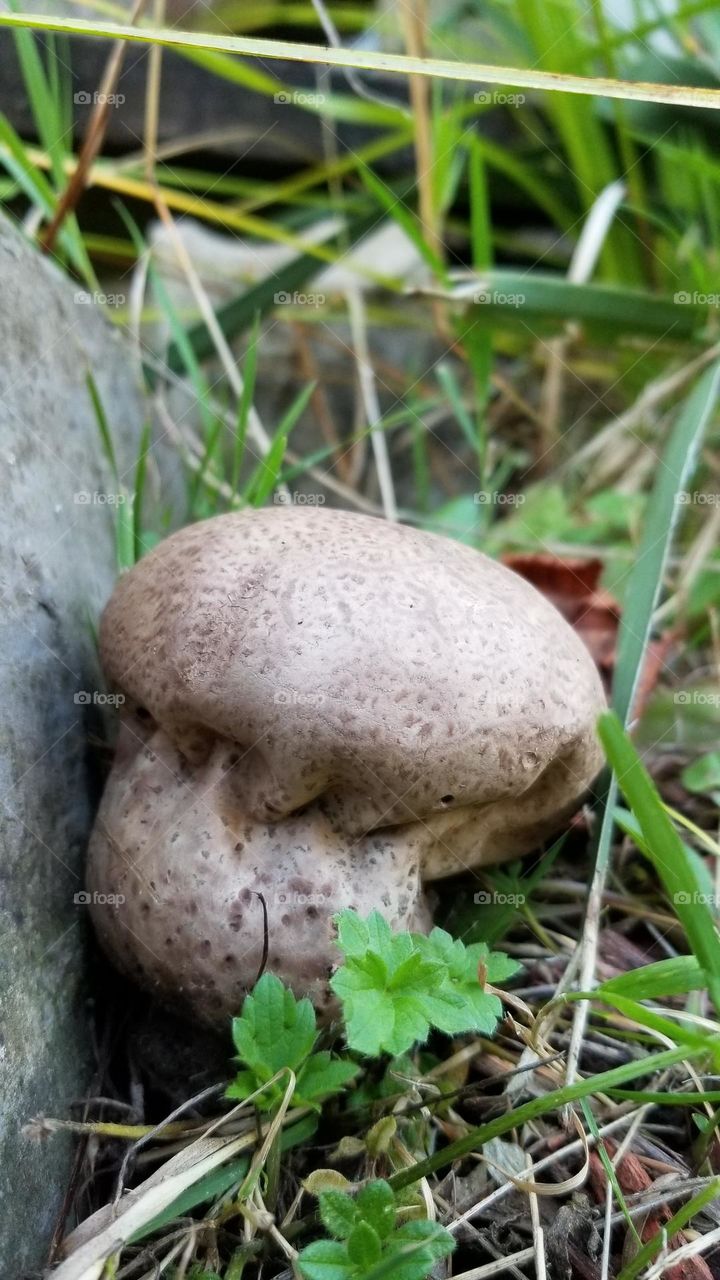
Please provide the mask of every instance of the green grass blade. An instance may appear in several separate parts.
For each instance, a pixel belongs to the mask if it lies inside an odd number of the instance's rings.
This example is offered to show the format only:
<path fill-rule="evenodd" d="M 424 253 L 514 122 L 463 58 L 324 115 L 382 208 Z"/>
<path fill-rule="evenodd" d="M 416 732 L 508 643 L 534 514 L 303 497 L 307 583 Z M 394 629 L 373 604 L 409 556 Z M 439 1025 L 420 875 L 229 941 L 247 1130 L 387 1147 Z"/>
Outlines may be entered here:
<path fill-rule="evenodd" d="M 316 384 L 312 382 L 301 390 L 283 417 L 274 435 L 266 457 L 260 461 L 245 491 L 244 501 L 258 508 L 263 504 L 277 484 L 289 436 L 296 423 L 305 409 L 315 388 Z"/>
<path fill-rule="evenodd" d="M 260 329 L 260 313 L 255 316 L 243 367 L 243 388 L 238 407 L 230 480 L 233 496 L 237 493 L 241 468 L 245 452 L 249 416 L 254 397 L 257 367 L 257 359 Z"/>
<path fill-rule="evenodd" d="M 573 73 L 541 71 L 535 68 L 521 68 L 373 51 L 356 46 L 347 48 L 272 39 L 222 35 L 47 15 L 0 12 L 0 26 L 58 32 L 184 49 L 206 50 L 259 59 L 287 59 L 313 65 L 348 67 L 403 76 L 414 74 L 475 85 L 481 83 L 562 93 L 672 104 L 676 108 L 682 106 L 720 108 L 720 91 L 700 87 L 580 76 Z"/>
<path fill-rule="evenodd" d="M 505 268 L 493 268 L 480 272 L 476 292 L 482 299 L 472 310 L 473 321 L 496 325 L 501 318 L 507 324 L 525 325 L 529 318 L 544 320 L 555 325 L 560 321 L 577 321 L 603 332 L 656 334 L 673 340 L 689 338 L 700 334 L 707 319 L 707 309 L 699 305 L 676 304 L 671 297 L 655 296 L 649 292 L 617 285 L 574 283 L 562 275 L 553 275 L 539 271 L 526 272 Z"/>
<path fill-rule="evenodd" d="M 135 548 L 135 530 L 134 499 L 132 495 L 123 490 L 118 496 L 115 521 L 116 551 L 117 565 L 119 572 L 123 573 L 132 568 L 136 561 Z"/>
<path fill-rule="evenodd" d="M 692 956 L 677 956 L 644 966 L 636 970 L 631 970 L 601 984 L 596 990 L 596 995 L 625 995 L 636 1000 L 658 999 L 704 989 L 707 981 L 706 973 Z"/>
<path fill-rule="evenodd" d="M 613 1089 L 608 1091 L 610 1096 L 617 1099 L 634 1101 L 641 1104 L 650 1103 L 662 1106 L 672 1105 L 685 1106 L 700 1105 L 704 1103 L 720 1103 L 720 1090 L 715 1090 L 691 1092 L 678 1092 L 620 1089 Z"/>
<path fill-rule="evenodd" d="M 216 1199 L 224 1194 L 245 1177 L 249 1164 L 248 1156 L 242 1156 L 227 1165 L 211 1171 L 189 1188 L 155 1218 L 130 1238 L 129 1243 L 134 1243 L 142 1240 L 178 1218 L 186 1215 L 192 1210 L 203 1204 Z"/>
<path fill-rule="evenodd" d="M 715 1178 L 676 1212 L 655 1236 L 642 1247 L 631 1261 L 620 1272 L 616 1280 L 633 1280 L 644 1268 L 648 1266 L 673 1237 L 682 1228 L 707 1205 L 717 1200 L 720 1195 L 720 1178 Z"/>
<path fill-rule="evenodd" d="M 262 506 L 278 482 L 279 475 L 287 444 L 287 435 L 279 428 L 272 440 L 271 445 L 264 459 L 259 462 L 240 498 L 240 505 L 246 504 L 257 507 Z"/>
<path fill-rule="evenodd" d="M 662 455 L 646 512 L 642 536 L 628 586 L 627 603 L 620 630 L 617 659 L 613 685 L 613 706 L 621 720 L 626 723 L 631 713 L 667 559 L 678 517 L 684 508 L 677 500 L 692 476 L 703 437 L 720 395 L 720 362 L 705 371 L 683 406 Z"/>
<path fill-rule="evenodd" d="M 120 478 L 111 430 L 100 394 L 92 372 L 88 369 L 85 380 L 92 404 L 104 453 L 112 472 L 113 478 L 118 489 L 120 488 Z"/>
<path fill-rule="evenodd" d="M 393 1175 L 389 1180 L 394 1190 L 399 1190 L 450 1165 L 456 1160 L 480 1149 L 488 1142 L 543 1115 L 553 1113 L 559 1108 L 593 1094 L 604 1093 L 635 1078 L 657 1072 L 691 1057 L 702 1056 L 700 1050 L 689 1050 L 685 1043 L 673 1049 L 665 1050 L 561 1087 L 521 1105 L 477 1127 L 432 1155 Z M 720 1053 L 720 1037 L 707 1037 L 704 1050 L 717 1060 Z"/>
<path fill-rule="evenodd" d="M 152 426 L 151 422 L 146 422 L 141 433 L 135 471 L 133 506 L 133 557 L 135 562 L 140 559 L 144 550 L 142 539 L 142 512 L 147 470 L 147 460 L 151 444 Z"/>
<path fill-rule="evenodd" d="M 439 278 L 446 279 L 446 270 L 443 262 L 434 252 L 425 239 L 417 219 L 404 202 L 404 198 L 375 175 L 370 168 L 363 164 L 360 169 L 362 178 L 369 191 L 384 210 L 402 229 L 410 239 L 423 259 Z"/>
<path fill-rule="evenodd" d="M 666 812 L 655 786 L 615 713 L 607 712 L 600 717 L 598 731 L 609 762 L 615 772 L 618 784 L 640 824 L 649 853 L 656 871 L 683 927 L 698 964 L 708 974 L 708 991 L 720 1011 L 720 938 L 681 839 Z"/>
<path fill-rule="evenodd" d="M 49 219 L 54 214 L 56 205 L 55 193 L 45 177 L 28 156 L 24 144 L 5 117 L 0 114 L 0 161 L 15 180 L 27 198 Z M 80 276 L 91 285 L 96 282 L 85 248 L 77 236 L 71 233 L 71 227 L 66 224 L 61 230 L 58 243 Z"/>
<path fill-rule="evenodd" d="M 604 1168 L 609 1182 L 612 1187 L 615 1200 L 619 1204 L 629 1230 L 635 1238 L 638 1245 L 642 1243 L 631 1216 L 621 1187 L 615 1167 L 610 1157 L 587 1099 L 581 1099 L 581 1106 L 588 1128 L 595 1140 L 597 1153 Z"/>

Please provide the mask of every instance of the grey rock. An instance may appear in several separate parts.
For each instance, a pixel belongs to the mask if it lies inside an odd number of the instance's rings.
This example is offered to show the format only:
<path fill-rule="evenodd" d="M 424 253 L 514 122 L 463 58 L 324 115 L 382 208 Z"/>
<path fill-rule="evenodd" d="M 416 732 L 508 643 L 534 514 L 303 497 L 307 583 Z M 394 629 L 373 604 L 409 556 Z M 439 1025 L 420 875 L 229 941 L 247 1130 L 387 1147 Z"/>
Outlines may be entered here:
<path fill-rule="evenodd" d="M 146 410 L 130 350 L 92 305 L 77 302 L 75 287 L 7 221 L 0 219 L 0 472 L 3 478 L 0 538 L 0 1277 L 12 1280 L 43 1265 L 67 1184 L 71 1148 L 61 1135 L 40 1144 L 23 1135 L 23 1126 L 37 1114 L 66 1115 L 88 1085 L 90 1066 L 83 964 L 86 933 L 85 908 L 73 899 L 84 890 L 83 861 L 97 788 L 87 730 L 100 731 L 106 713 L 92 627 L 116 577 L 113 517 L 117 487 L 105 462 L 84 375 L 91 368 L 113 430 L 121 475 L 133 466 Z"/>

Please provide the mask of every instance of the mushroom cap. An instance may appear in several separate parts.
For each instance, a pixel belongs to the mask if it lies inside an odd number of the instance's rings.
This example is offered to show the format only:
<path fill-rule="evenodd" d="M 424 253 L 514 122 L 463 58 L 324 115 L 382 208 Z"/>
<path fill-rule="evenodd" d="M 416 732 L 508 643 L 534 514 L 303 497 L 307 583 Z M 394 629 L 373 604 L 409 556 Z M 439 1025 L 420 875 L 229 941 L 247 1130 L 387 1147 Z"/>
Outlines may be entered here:
<path fill-rule="evenodd" d="M 351 835 L 524 795 L 558 759 L 568 761 L 568 786 L 575 796 L 585 788 L 600 760 L 593 724 L 604 701 L 599 675 L 581 640 L 536 590 L 509 570 L 467 546 L 411 528 L 341 511 L 278 508 L 222 516 L 188 527 L 170 537 L 121 579 L 101 621 L 101 656 L 108 678 L 161 725 L 185 756 L 199 765 L 220 738 L 236 744 L 244 756 L 235 778 L 240 801 L 256 821 L 276 821 L 323 795 L 325 810 L 339 829 Z M 580 755 L 573 779 L 572 758 Z"/>
<path fill-rule="evenodd" d="M 120 580 L 101 620 L 101 656 L 108 679 L 126 695 L 119 747 L 90 848 L 91 875 L 97 891 L 125 894 L 123 908 L 95 910 L 97 927 L 123 968 L 149 967 L 143 980 L 207 1013 L 208 992 L 223 1016 L 253 979 L 262 950 L 262 918 L 255 906 L 246 960 L 224 961 L 229 975 L 225 982 L 216 955 L 239 955 L 230 920 L 238 894 L 262 893 L 268 907 L 271 968 L 320 1003 L 333 960 L 332 916 L 345 906 L 380 907 L 396 927 L 414 928 L 429 918 L 420 882 L 521 854 L 536 846 L 572 812 L 602 763 L 594 726 L 605 699 L 598 674 L 585 646 L 552 605 L 515 573 L 465 545 L 415 529 L 343 511 L 282 507 L 215 517 L 170 536 Z M 167 947 L 167 904 L 188 911 L 189 932 Z M 164 909 L 156 926 L 150 892 L 161 895 Z M 133 933 L 149 942 L 155 959 L 143 958 Z M 182 954 L 182 974 L 165 952 L 175 945 Z"/>

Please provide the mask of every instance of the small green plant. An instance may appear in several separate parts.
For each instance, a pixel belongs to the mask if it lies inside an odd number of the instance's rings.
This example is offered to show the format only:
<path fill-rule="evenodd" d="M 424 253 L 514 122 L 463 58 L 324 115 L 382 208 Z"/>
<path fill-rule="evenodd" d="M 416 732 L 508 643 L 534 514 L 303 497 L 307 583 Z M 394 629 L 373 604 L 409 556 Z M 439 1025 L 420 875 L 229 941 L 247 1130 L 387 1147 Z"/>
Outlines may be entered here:
<path fill-rule="evenodd" d="M 355 1198 L 339 1191 L 323 1191 L 319 1197 L 320 1217 L 331 1239 L 318 1240 L 307 1246 L 299 1255 L 298 1267 L 305 1280 L 387 1280 L 425 1280 L 435 1263 L 452 1252 L 455 1243 L 450 1233 L 437 1223 L 416 1219 L 397 1225 L 397 1202 L 390 1186 L 385 1180 L 376 1180 L 363 1188 Z"/>
<path fill-rule="evenodd" d="M 397 1056 L 407 1051 L 413 1044 L 426 1042 L 432 1027 L 452 1036 L 470 1031 L 492 1034 L 502 1013 L 501 1000 L 485 990 L 485 982 L 500 983 L 517 972 L 519 966 L 502 953 L 491 952 L 483 942 L 467 946 L 440 928 L 433 929 L 429 936 L 406 932 L 393 933 L 381 914 L 373 912 L 364 921 L 354 910 L 345 910 L 337 916 L 338 944 L 346 959 L 329 984 L 342 1002 L 349 1048 L 374 1057 L 384 1052 Z"/>
<path fill-rule="evenodd" d="M 287 1089 L 287 1078 L 269 1083 L 279 1071 L 288 1068 L 295 1072 L 297 1082 L 292 1104 L 318 1108 L 325 1099 L 337 1093 L 357 1075 L 359 1068 L 349 1060 L 333 1058 L 329 1051 L 314 1052 L 318 1034 L 314 1009 L 308 998 L 297 1000 L 291 991 L 274 975 L 265 973 L 245 1000 L 241 1016 L 232 1020 L 232 1034 L 238 1057 L 243 1066 L 225 1092 L 229 1099 L 244 1100 L 263 1086 L 268 1085 L 255 1100 L 260 1109 L 269 1111 L 279 1103 Z"/>
<path fill-rule="evenodd" d="M 686 789 L 694 793 L 709 795 L 715 804 L 720 805 L 720 752 L 714 751 L 703 755 L 684 768 L 681 776 L 681 780 Z"/>

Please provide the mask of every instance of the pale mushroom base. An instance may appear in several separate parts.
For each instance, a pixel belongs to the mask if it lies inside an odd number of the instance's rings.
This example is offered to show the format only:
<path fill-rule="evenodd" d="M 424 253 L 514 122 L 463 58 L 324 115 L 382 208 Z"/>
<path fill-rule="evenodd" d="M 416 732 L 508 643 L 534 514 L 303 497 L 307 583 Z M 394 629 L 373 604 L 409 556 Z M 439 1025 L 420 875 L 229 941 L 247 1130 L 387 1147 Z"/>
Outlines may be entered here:
<path fill-rule="evenodd" d="M 164 1003 L 209 1024 L 221 1024 L 238 1013 L 263 964 L 265 933 L 263 901 L 267 911 L 268 967 L 300 996 L 310 996 L 321 1017 L 331 1017 L 337 1009 L 327 982 L 340 957 L 334 945 L 333 915 L 350 906 L 364 915 L 378 908 L 395 929 L 427 930 L 432 922 L 420 882 L 418 837 L 411 833 L 385 832 L 356 839 L 337 834 L 316 803 L 272 826 L 240 814 L 224 750 L 216 753 L 205 768 L 189 770 L 178 752 L 161 732 L 130 759 L 120 750 L 107 785 L 91 840 L 87 879 L 94 925 L 104 947 L 117 967 Z"/>
<path fill-rule="evenodd" d="M 379 909 L 393 928 L 428 932 L 433 919 L 422 883 L 518 856 L 541 844 L 578 805 L 566 802 L 570 786 L 558 763 L 522 797 L 473 809 L 462 809 L 356 837 L 337 828 L 318 801 L 272 825 L 247 816 L 238 803 L 236 770 L 243 768 L 233 744 L 218 742 L 204 767 L 191 766 L 161 729 L 142 740 L 143 727 L 125 711 L 118 748 L 91 840 L 87 879 L 94 925 L 104 947 L 117 967 L 164 1003 L 207 1024 L 221 1026 L 240 1009 L 264 964 L 300 996 L 309 996 L 323 1020 L 337 1015 L 337 1004 L 327 982 L 338 960 L 333 916 L 350 906 L 363 915 Z M 581 749 L 572 759 L 582 775 L 588 764 Z"/>

